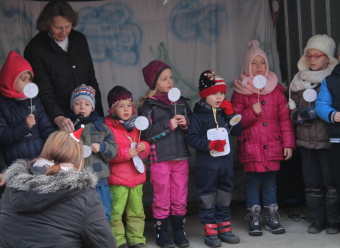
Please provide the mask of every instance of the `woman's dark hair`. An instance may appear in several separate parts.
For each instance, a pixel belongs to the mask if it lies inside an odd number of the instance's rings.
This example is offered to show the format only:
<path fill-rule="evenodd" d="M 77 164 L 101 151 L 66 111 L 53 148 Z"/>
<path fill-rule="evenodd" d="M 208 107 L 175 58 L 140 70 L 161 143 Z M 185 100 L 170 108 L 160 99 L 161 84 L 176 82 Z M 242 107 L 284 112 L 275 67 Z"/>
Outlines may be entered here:
<path fill-rule="evenodd" d="M 60 0 L 52 0 L 47 4 L 41 12 L 37 20 L 36 25 L 36 29 L 40 31 L 45 31 L 49 30 L 54 17 L 59 16 L 61 16 L 68 20 L 68 21 L 72 23 L 72 27 L 76 27 L 78 23 L 78 15 L 76 11 L 74 11 L 70 4 L 69 5 L 66 1 Z"/>

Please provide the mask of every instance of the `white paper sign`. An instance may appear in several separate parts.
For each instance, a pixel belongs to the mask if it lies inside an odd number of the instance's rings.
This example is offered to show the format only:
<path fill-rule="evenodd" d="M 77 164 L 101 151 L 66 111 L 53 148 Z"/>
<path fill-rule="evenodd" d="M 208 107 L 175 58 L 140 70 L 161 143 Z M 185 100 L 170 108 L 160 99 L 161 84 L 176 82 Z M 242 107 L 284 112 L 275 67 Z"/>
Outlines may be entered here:
<path fill-rule="evenodd" d="M 229 123 L 230 123 L 231 126 L 233 126 L 237 124 L 241 121 L 242 117 L 240 114 L 235 115 L 232 119 L 231 119 Z"/>
<path fill-rule="evenodd" d="M 168 93 L 168 97 L 170 101 L 174 102 L 178 101 L 179 97 L 180 99 L 181 94 L 180 90 L 177 88 L 174 88 L 170 89 Z"/>
<path fill-rule="evenodd" d="M 228 133 L 226 129 L 224 128 L 217 128 L 219 129 L 214 128 L 213 129 L 209 129 L 207 132 L 207 138 L 212 141 L 215 140 L 225 140 L 226 142 L 226 144 L 223 152 L 220 152 L 213 150 L 210 151 L 210 154 L 214 157 L 226 155 L 230 153 L 230 146 L 229 142 Z"/>
<path fill-rule="evenodd" d="M 149 125 L 149 122 L 147 118 L 143 116 L 140 116 L 136 118 L 135 122 L 135 126 L 137 129 L 142 131 L 147 129 Z"/>
<path fill-rule="evenodd" d="M 254 77 L 253 82 L 254 87 L 258 89 L 263 89 L 261 88 L 265 87 L 266 83 L 266 79 L 265 77 L 261 75 L 258 75 Z"/>
<path fill-rule="evenodd" d="M 92 153 L 92 149 L 88 146 L 87 145 L 83 145 L 84 155 L 83 153 L 83 158 L 85 158 L 89 157 Z"/>
<path fill-rule="evenodd" d="M 31 83 L 26 84 L 23 89 L 23 91 L 24 95 L 28 98 L 33 98 L 37 96 L 39 91 L 38 86 L 34 83 L 31 82 Z"/>
<path fill-rule="evenodd" d="M 303 98 L 308 102 L 314 102 L 316 100 L 317 96 L 317 94 L 315 90 L 313 89 L 306 89 L 303 93 Z"/>
<path fill-rule="evenodd" d="M 138 172 L 143 173 L 144 171 L 144 165 L 142 160 L 139 155 L 136 156 L 132 158 L 132 159 L 136 169 L 137 169 Z M 130 147 L 132 148 L 136 148 L 137 147 L 137 143 L 136 142 L 132 142 L 134 143 L 131 143 Z"/>

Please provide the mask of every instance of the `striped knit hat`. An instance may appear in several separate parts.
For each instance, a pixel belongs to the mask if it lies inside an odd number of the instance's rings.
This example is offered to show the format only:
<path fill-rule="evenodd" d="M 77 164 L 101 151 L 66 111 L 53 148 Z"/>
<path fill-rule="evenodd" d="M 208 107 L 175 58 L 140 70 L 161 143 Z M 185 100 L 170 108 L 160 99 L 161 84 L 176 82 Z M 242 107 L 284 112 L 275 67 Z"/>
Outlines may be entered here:
<path fill-rule="evenodd" d="M 91 86 L 87 86 L 84 84 L 82 84 L 82 85 L 76 88 L 72 93 L 70 104 L 72 110 L 74 101 L 78 100 L 79 99 L 85 99 L 89 101 L 92 105 L 93 111 L 95 108 L 95 93 L 96 91 Z"/>
<path fill-rule="evenodd" d="M 163 62 L 159 60 L 153 60 L 155 61 L 151 61 L 147 66 L 142 69 L 142 73 L 143 73 L 145 83 L 148 85 L 151 90 L 152 90 L 155 88 L 157 80 L 160 75 L 165 69 L 170 69 L 171 71 L 171 67 Z"/>
<path fill-rule="evenodd" d="M 224 79 L 217 74 L 212 70 L 206 70 L 200 75 L 199 82 L 199 94 L 201 98 L 202 99 L 203 99 L 210 95 L 218 92 L 222 92 L 226 93 L 226 84 Z"/>

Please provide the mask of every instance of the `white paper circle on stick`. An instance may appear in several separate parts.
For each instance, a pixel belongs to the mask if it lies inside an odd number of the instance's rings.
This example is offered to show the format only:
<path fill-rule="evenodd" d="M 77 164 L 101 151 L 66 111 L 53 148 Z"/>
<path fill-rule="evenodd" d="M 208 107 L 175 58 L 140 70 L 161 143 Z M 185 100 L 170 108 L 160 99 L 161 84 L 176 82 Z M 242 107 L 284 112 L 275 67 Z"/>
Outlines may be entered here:
<path fill-rule="evenodd" d="M 254 77 L 253 82 L 254 87 L 258 89 L 263 89 L 261 88 L 265 87 L 266 83 L 266 79 L 265 77 L 261 75 L 258 75 Z"/>
<path fill-rule="evenodd" d="M 83 145 L 84 155 L 83 153 L 83 158 L 85 158 L 89 157 L 92 153 L 92 149 L 88 146 L 87 145 Z"/>
<path fill-rule="evenodd" d="M 317 96 L 317 94 L 315 90 L 313 89 L 306 89 L 303 93 L 303 98 L 308 102 L 314 102 L 316 100 Z"/>
<path fill-rule="evenodd" d="M 177 88 L 172 88 L 168 93 L 168 97 L 170 101 L 174 102 L 178 101 L 179 97 L 180 99 L 181 94 L 180 90 Z"/>
<path fill-rule="evenodd" d="M 229 123 L 230 123 L 231 126 L 233 126 L 237 124 L 241 121 L 242 117 L 240 114 L 235 115 L 232 119 L 231 119 Z"/>
<path fill-rule="evenodd" d="M 147 118 L 143 116 L 140 116 L 136 118 L 135 122 L 135 126 L 137 129 L 142 131 L 148 128 L 149 124 L 149 122 Z"/>
<path fill-rule="evenodd" d="M 31 82 L 31 83 L 26 84 L 23 89 L 23 92 L 27 98 L 33 98 L 37 96 L 39 91 L 38 86 L 34 83 Z"/>

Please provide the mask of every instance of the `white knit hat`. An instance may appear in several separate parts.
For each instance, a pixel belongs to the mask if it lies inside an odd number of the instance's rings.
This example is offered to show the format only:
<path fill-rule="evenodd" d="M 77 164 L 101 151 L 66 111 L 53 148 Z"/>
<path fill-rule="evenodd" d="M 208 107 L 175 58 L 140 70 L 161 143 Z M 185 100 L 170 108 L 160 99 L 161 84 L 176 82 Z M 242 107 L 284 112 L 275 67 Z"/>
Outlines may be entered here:
<path fill-rule="evenodd" d="M 338 64 L 338 60 L 334 57 L 334 53 L 336 48 L 336 45 L 333 39 L 326 35 L 321 35 L 319 34 L 314 36 L 309 39 L 305 48 L 304 49 L 304 53 L 298 62 L 297 66 L 300 71 L 309 69 L 309 65 L 307 60 L 305 58 L 305 54 L 306 56 L 308 50 L 311 49 L 315 49 L 320 51 L 326 54 L 328 57 L 330 61 L 327 67 L 331 69 L 332 71 L 336 64 Z"/>

